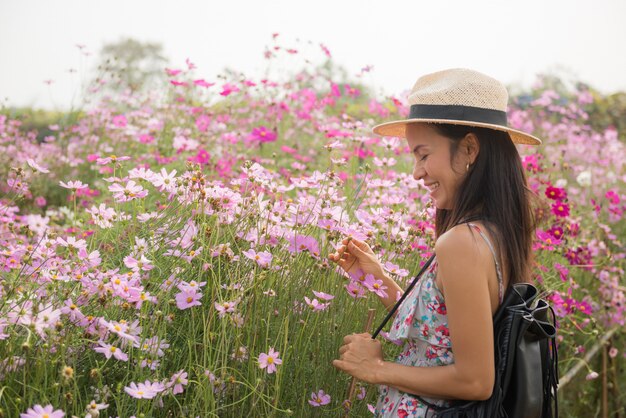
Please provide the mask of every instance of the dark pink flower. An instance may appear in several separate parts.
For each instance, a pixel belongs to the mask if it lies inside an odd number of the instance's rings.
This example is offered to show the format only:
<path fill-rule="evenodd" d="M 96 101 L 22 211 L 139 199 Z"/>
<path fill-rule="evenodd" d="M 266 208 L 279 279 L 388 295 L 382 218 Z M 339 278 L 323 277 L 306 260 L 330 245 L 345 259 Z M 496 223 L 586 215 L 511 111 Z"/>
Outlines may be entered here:
<path fill-rule="evenodd" d="M 249 137 L 249 139 L 257 141 L 261 143 L 268 142 L 272 142 L 276 140 L 277 136 L 275 132 L 271 130 L 264 126 L 259 126 L 261 127 L 254 128 L 252 132 Z"/>
<path fill-rule="evenodd" d="M 569 216 L 570 211 L 569 210 L 569 205 L 563 202 L 556 201 L 552 206 L 552 213 L 558 217 L 565 217 Z"/>
<path fill-rule="evenodd" d="M 545 190 L 545 195 L 550 199 L 559 201 L 564 199 L 565 197 L 566 199 L 566 193 L 564 189 L 556 187 L 550 186 Z"/>
<path fill-rule="evenodd" d="M 232 93 L 234 93 L 240 91 L 240 89 L 235 85 L 228 83 L 227 83 L 222 86 L 222 90 L 219 94 L 226 97 Z"/>

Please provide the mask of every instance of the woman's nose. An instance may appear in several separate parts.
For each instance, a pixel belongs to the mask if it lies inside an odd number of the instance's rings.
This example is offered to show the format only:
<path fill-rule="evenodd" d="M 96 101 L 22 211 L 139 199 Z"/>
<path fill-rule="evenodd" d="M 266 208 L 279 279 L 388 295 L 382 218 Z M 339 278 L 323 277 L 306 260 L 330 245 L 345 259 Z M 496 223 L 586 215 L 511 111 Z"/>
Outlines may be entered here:
<path fill-rule="evenodd" d="M 415 180 L 419 180 L 423 178 L 425 174 L 425 170 L 423 168 L 421 164 L 416 163 L 414 167 L 413 174 L 413 176 Z"/>

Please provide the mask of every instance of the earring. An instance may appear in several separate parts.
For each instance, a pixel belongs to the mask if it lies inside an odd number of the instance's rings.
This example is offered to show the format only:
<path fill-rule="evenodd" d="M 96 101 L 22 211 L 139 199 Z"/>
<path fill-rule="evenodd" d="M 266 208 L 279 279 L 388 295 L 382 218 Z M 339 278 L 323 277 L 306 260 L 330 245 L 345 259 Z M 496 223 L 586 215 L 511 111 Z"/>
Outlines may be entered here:
<path fill-rule="evenodd" d="M 469 164 L 470 166 L 469 161 L 466 165 L 466 172 L 470 171 L 469 170 Z"/>

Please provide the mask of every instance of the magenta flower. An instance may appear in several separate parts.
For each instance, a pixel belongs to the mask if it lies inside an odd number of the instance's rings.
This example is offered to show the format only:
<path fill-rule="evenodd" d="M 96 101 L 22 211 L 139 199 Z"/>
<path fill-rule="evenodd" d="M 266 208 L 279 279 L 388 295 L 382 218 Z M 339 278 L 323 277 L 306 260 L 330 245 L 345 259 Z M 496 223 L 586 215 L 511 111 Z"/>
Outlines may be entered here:
<path fill-rule="evenodd" d="M 560 217 L 567 217 L 569 214 L 569 206 L 565 203 L 558 201 L 552 205 L 552 213 L 557 216 Z"/>
<path fill-rule="evenodd" d="M 550 186 L 546 188 L 545 195 L 550 199 L 559 201 L 564 199 L 566 197 L 566 193 L 564 189 L 556 187 Z"/>
<path fill-rule="evenodd" d="M 547 232 L 557 239 L 561 239 L 563 236 L 564 230 L 560 226 L 556 226 L 556 225 L 552 227 L 547 231 Z"/>
<path fill-rule="evenodd" d="M 194 83 L 194 85 L 199 86 L 206 88 L 207 88 L 215 84 L 215 83 L 208 82 L 203 79 L 197 79 L 193 81 Z"/>
<path fill-rule="evenodd" d="M 168 76 L 175 76 L 179 74 L 183 70 L 177 69 L 173 69 L 165 68 L 165 70 Z"/>
<path fill-rule="evenodd" d="M 537 244 L 533 246 L 534 250 L 538 249 L 542 249 L 550 251 L 554 250 L 556 245 L 560 245 L 562 240 L 557 239 L 551 234 L 547 232 L 538 229 L 536 230 Z"/>
<path fill-rule="evenodd" d="M 249 137 L 249 139 L 262 143 L 269 142 L 273 142 L 276 140 L 277 136 L 275 132 L 271 130 L 264 126 L 259 126 L 261 127 L 254 128 L 252 132 Z"/>
<path fill-rule="evenodd" d="M 207 151 L 205 149 L 201 148 L 202 149 L 199 149 L 196 155 L 192 157 L 189 157 L 188 160 L 192 162 L 195 162 L 202 165 L 207 164 L 209 163 L 211 156 L 211 154 Z"/>
<path fill-rule="evenodd" d="M 313 392 L 312 394 L 311 392 L 311 399 L 307 401 L 313 406 L 316 407 L 328 404 L 330 403 L 331 399 L 330 395 L 326 394 L 323 390 L 320 389 L 317 394 Z"/>
<path fill-rule="evenodd" d="M 266 369 L 267 373 L 269 374 L 273 373 L 277 370 L 276 365 L 282 364 L 282 360 L 279 357 L 279 352 L 275 352 L 271 346 L 268 353 L 260 353 L 258 361 L 260 369 Z"/>
<path fill-rule="evenodd" d="M 62 418 L 66 415 L 62 410 L 54 410 L 53 405 L 48 405 L 44 407 L 40 405 L 36 405 L 32 407 L 34 408 L 29 408 L 26 413 L 21 413 L 19 418 Z"/>
<path fill-rule="evenodd" d="M 228 83 L 227 83 L 222 86 L 222 90 L 219 94 L 226 97 L 232 93 L 234 93 L 240 91 L 240 89 L 235 85 Z"/>
<path fill-rule="evenodd" d="M 176 299 L 177 307 L 182 310 L 187 309 L 194 306 L 200 306 L 202 302 L 198 301 L 202 298 L 202 293 L 191 290 L 184 290 L 176 295 Z"/>
<path fill-rule="evenodd" d="M 134 398 L 141 399 L 151 399 L 155 397 L 158 393 L 162 392 L 165 388 L 163 384 L 158 382 L 153 383 L 147 380 L 143 383 L 136 384 L 132 381 L 129 386 L 124 388 L 124 391 Z"/>

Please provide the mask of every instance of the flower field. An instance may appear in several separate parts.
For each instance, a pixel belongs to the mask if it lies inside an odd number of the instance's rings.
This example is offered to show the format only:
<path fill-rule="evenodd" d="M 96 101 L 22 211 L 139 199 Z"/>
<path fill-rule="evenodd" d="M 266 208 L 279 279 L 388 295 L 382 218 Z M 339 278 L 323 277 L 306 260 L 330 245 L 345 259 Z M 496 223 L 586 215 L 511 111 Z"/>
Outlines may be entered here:
<path fill-rule="evenodd" d="M 350 377 L 331 367 L 344 335 L 362 331 L 368 308 L 377 308 L 376 323 L 387 313 L 377 299 L 386 291 L 374 277 L 346 277 L 327 257 L 347 235 L 368 241 L 391 277 L 404 287 L 433 250 L 434 220 L 426 189 L 411 177 L 411 155 L 403 139 L 374 137 L 372 125 L 408 114 L 405 97 L 377 97 L 361 84 L 337 79 L 321 71 L 301 71 L 285 82 L 239 75 L 213 80 L 202 79 L 190 60 L 182 68 L 164 68 L 168 81 L 148 94 L 121 94 L 103 99 L 41 132 L 24 129 L 21 119 L 4 112 L 0 118 L 0 417 L 26 416 L 217 417 L 343 416 Z M 619 327 L 608 348 L 611 406 L 626 405 L 624 329 L 626 301 L 624 280 L 626 224 L 625 143 L 613 127 L 592 128 L 593 105 L 599 96 L 583 88 L 559 94 L 538 80 L 531 91 L 509 98 L 509 124 L 544 139 L 543 146 L 519 148 L 532 191 L 536 192 L 538 225 L 535 244 L 535 281 L 555 309 L 559 327 L 559 366 L 561 375 L 583 360 L 585 353 L 608 330 Z M 585 365 L 579 377 L 559 392 L 562 416 L 593 416 L 598 409 L 603 372 L 598 358 Z M 377 387 L 358 384 L 350 416 L 369 416 L 376 402 Z M 267 60 L 275 63 L 298 50 L 276 47 L 266 52 Z M 400 347 L 392 340 L 384 342 L 385 358 L 392 359 Z"/>

